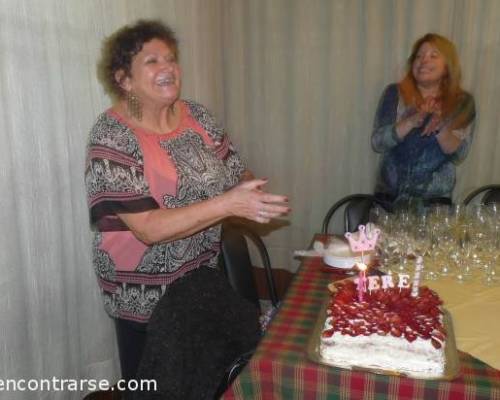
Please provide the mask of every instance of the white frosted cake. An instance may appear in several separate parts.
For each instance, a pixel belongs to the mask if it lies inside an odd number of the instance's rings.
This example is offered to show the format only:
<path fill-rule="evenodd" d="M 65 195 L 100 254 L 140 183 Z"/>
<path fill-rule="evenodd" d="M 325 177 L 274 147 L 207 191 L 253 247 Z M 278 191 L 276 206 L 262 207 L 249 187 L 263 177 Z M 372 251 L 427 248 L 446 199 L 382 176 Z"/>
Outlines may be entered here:
<path fill-rule="evenodd" d="M 425 287 L 420 288 L 418 297 L 412 297 L 410 288 L 391 287 L 364 293 L 363 301 L 359 303 L 356 285 L 350 279 L 333 285 L 332 296 L 327 309 L 327 315 L 320 342 L 320 354 L 323 361 L 339 367 L 355 367 L 391 371 L 415 377 L 430 378 L 443 376 L 445 365 L 446 330 L 443 324 L 443 314 L 440 306 L 442 302 L 436 293 Z"/>

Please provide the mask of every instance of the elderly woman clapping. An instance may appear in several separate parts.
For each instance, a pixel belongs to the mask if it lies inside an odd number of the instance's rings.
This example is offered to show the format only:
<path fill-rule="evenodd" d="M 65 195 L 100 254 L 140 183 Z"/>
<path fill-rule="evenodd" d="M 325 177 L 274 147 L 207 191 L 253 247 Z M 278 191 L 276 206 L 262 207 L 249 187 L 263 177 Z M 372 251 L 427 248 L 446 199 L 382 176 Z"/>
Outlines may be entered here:
<path fill-rule="evenodd" d="M 155 307 L 162 297 L 169 295 L 169 287 L 185 276 L 216 267 L 220 244 L 220 222 L 227 217 L 236 216 L 263 223 L 289 212 L 286 197 L 267 193 L 262 189 L 267 180 L 254 178 L 245 167 L 225 132 L 205 107 L 195 102 L 181 99 L 181 70 L 179 66 L 177 40 L 169 28 L 157 21 L 141 21 L 118 31 L 105 41 L 100 67 L 101 79 L 116 100 L 113 106 L 99 116 L 90 134 L 85 175 L 91 220 L 96 228 L 94 244 L 94 263 L 106 310 L 115 319 L 123 377 L 134 378 L 144 345 L 146 326 Z"/>

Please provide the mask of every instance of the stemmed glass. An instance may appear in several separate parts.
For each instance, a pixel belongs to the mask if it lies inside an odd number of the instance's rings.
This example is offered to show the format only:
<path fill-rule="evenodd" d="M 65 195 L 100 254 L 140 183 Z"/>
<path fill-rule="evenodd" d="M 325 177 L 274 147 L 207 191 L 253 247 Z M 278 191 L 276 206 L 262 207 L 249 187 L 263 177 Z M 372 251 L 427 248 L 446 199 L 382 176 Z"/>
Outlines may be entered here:
<path fill-rule="evenodd" d="M 450 264 L 450 260 L 453 260 L 455 257 L 454 253 L 456 249 L 456 240 L 452 234 L 450 230 L 443 230 L 437 237 L 437 245 L 434 251 L 436 264 L 438 267 L 438 273 L 442 276 L 447 276 L 451 274 Z"/>
<path fill-rule="evenodd" d="M 425 277 L 430 280 L 434 280 L 437 279 L 437 274 L 435 270 L 435 265 L 432 261 L 431 252 L 433 245 L 433 237 L 426 222 L 427 220 L 424 213 L 419 219 L 412 231 L 413 245 L 413 249 L 415 257 L 422 256 L 424 259 L 424 265 Z"/>
<path fill-rule="evenodd" d="M 437 204 L 431 206 L 428 212 L 430 225 L 434 227 L 442 227 L 442 224 L 449 225 L 450 219 L 449 205 Z"/>
<path fill-rule="evenodd" d="M 498 267 L 500 260 L 500 211 L 497 205 L 477 205 L 466 207 L 459 205 L 450 206 L 436 205 L 427 210 L 421 209 L 412 214 L 409 209 L 399 208 L 395 214 L 391 214 L 380 208 L 370 213 L 370 220 L 375 221 L 382 231 L 377 247 L 383 270 L 395 272 L 407 272 L 409 265 L 409 258 L 423 256 L 425 263 L 425 278 L 433 280 L 452 275 L 461 283 L 471 279 L 479 279 L 487 285 L 500 283 Z"/>
<path fill-rule="evenodd" d="M 403 273 L 408 272 L 408 257 L 412 252 L 412 240 L 413 216 L 408 209 L 399 209 L 396 216 L 396 222 L 393 236 L 393 240 L 398 244 L 399 254 L 399 259 L 398 272 Z"/>
<path fill-rule="evenodd" d="M 499 279 L 496 265 L 494 264 L 485 264 L 484 266 L 482 282 L 484 285 L 489 286 L 497 284 Z"/>
<path fill-rule="evenodd" d="M 486 214 L 486 224 L 483 225 L 484 236 L 482 239 L 482 249 L 483 249 L 481 261 L 482 270 L 483 274 L 482 279 L 482 283 L 489 286 L 498 283 L 497 266 L 499 261 L 500 249 L 500 216 L 497 208 L 498 204 L 494 204 L 486 206 L 487 213 Z"/>
<path fill-rule="evenodd" d="M 429 234 L 427 226 L 423 224 L 417 224 L 413 230 L 413 239 L 415 255 L 418 256 L 425 256 L 429 251 L 431 247 L 431 238 Z"/>
<path fill-rule="evenodd" d="M 457 267 L 456 279 L 462 283 L 470 279 L 472 273 L 469 259 L 471 251 L 471 246 L 469 232 L 469 227 L 467 223 L 463 222 L 457 226 L 457 232 L 458 246 L 456 254 L 455 262 Z"/>
<path fill-rule="evenodd" d="M 398 243 L 393 240 L 393 234 L 394 216 L 386 211 L 382 208 L 377 206 L 370 210 L 369 220 L 375 224 L 381 231 L 377 245 L 377 251 L 379 259 L 381 263 L 381 268 L 386 272 L 391 272 L 392 268 L 396 264 L 399 257 L 399 250 Z"/>
<path fill-rule="evenodd" d="M 498 249 L 500 246 L 500 223 L 498 223 L 496 206 L 487 206 L 480 204 L 476 204 L 468 207 L 464 221 L 460 229 L 466 233 L 462 235 L 460 257 L 461 262 L 460 264 L 464 280 L 471 276 L 474 279 L 480 279 L 482 283 L 488 285 L 495 284 L 498 280 L 496 268 L 498 261 Z"/>

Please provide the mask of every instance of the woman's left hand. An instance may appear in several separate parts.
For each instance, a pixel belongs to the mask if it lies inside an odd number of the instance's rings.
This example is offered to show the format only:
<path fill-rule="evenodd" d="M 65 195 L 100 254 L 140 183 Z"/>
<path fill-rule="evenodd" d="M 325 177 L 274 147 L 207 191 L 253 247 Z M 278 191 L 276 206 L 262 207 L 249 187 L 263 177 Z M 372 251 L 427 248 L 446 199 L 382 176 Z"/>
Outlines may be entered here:
<path fill-rule="evenodd" d="M 267 183 L 267 179 L 254 179 L 241 182 L 237 185 L 220 196 L 224 203 L 224 209 L 232 216 L 245 218 L 260 223 L 268 223 L 271 219 L 288 214 L 290 211 L 288 204 L 288 198 L 285 196 L 268 193 L 263 190 L 263 186 Z"/>
<path fill-rule="evenodd" d="M 421 135 L 424 136 L 429 136 L 433 134 L 438 130 L 440 125 L 442 121 L 441 115 L 442 115 L 441 105 L 440 101 L 433 97 L 427 97 L 424 101 L 424 103 L 419 106 L 419 111 L 424 112 L 431 115 L 431 119 L 429 121 L 426 125 Z"/>
<path fill-rule="evenodd" d="M 418 110 L 425 113 L 432 114 L 441 114 L 441 102 L 434 97 L 430 96 L 424 99 L 423 103 L 418 106 Z"/>
<path fill-rule="evenodd" d="M 426 125 L 422 133 L 420 134 L 423 136 L 429 136 L 437 132 L 440 128 L 440 126 L 442 122 L 442 120 L 440 116 L 436 114 L 432 114 L 432 116 L 428 123 Z"/>

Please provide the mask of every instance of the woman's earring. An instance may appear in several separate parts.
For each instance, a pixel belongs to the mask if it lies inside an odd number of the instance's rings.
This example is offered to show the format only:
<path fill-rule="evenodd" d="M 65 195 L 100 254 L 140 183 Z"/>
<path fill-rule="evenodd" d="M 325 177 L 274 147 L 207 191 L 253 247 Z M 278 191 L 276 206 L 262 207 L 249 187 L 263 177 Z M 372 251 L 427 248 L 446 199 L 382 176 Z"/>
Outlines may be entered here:
<path fill-rule="evenodd" d="M 135 94 L 131 92 L 127 92 L 127 97 L 126 97 L 129 116 L 134 118 L 141 122 L 142 119 L 142 105 L 139 99 Z"/>

